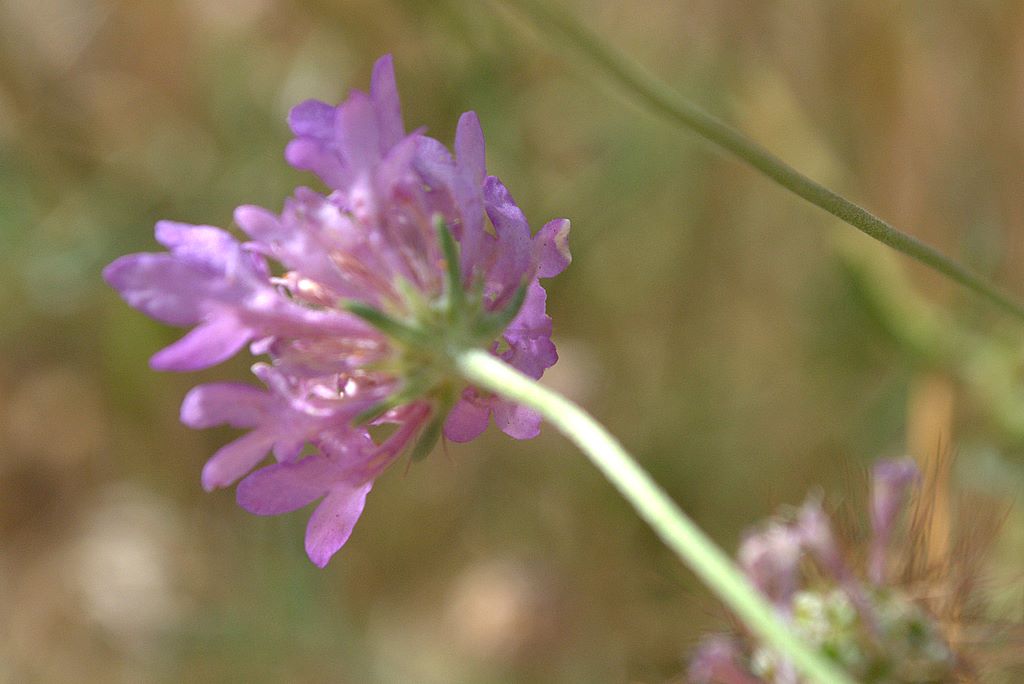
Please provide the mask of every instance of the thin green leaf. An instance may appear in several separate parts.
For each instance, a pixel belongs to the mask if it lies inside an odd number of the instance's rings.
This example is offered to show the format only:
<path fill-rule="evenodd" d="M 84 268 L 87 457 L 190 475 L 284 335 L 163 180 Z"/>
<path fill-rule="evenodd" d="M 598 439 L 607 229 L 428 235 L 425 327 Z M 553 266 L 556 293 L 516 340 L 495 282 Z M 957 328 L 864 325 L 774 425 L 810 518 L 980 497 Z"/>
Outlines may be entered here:
<path fill-rule="evenodd" d="M 359 317 L 391 338 L 410 345 L 420 345 L 426 341 L 425 333 L 418 329 L 405 324 L 366 304 L 356 301 L 349 301 L 342 304 L 342 308 Z"/>

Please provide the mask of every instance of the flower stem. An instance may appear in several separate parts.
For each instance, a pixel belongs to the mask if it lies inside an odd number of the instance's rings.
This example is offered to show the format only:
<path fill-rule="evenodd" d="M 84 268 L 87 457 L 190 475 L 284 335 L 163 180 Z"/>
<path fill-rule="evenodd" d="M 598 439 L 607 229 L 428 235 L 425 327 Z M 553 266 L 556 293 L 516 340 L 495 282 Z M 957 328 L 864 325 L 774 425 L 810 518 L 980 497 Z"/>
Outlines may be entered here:
<path fill-rule="evenodd" d="M 978 294 L 1019 319 L 1024 320 L 1024 307 L 992 284 L 924 242 L 899 230 L 862 207 L 804 175 L 735 129 L 691 103 L 626 54 L 618 51 L 553 3 L 536 0 L 505 0 L 531 17 L 535 28 L 555 38 L 555 44 L 567 44 L 652 111 L 671 120 L 735 155 L 780 185 L 880 242 L 928 266 Z"/>
<path fill-rule="evenodd" d="M 582 450 L 649 524 L 669 548 L 717 594 L 751 630 L 791 660 L 810 680 L 827 684 L 853 684 L 850 679 L 822 656 L 796 638 L 767 602 L 723 551 L 717 547 L 632 458 L 615 438 L 587 413 L 572 402 L 482 350 L 470 350 L 455 354 L 453 361 L 461 375 L 474 385 L 536 410 Z"/>

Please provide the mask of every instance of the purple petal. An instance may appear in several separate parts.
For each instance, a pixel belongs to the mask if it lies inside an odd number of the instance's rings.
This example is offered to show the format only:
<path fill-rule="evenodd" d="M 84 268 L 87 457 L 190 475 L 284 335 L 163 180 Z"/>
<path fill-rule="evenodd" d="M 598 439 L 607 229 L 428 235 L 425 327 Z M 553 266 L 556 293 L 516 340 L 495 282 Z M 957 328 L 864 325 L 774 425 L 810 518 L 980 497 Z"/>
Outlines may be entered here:
<path fill-rule="evenodd" d="M 222 425 L 227 425 L 238 428 L 252 428 L 262 423 L 273 401 L 272 397 L 264 391 L 250 385 L 223 382 L 198 385 L 188 392 L 181 406 L 181 421 L 187 426 L 198 429 Z"/>
<path fill-rule="evenodd" d="M 151 317 L 171 325 L 184 326 L 196 323 L 202 316 L 201 304 L 209 283 L 199 278 L 192 268 L 169 254 L 140 253 L 120 257 L 106 267 L 103 272 L 104 279 L 116 290 L 129 305 Z"/>
<path fill-rule="evenodd" d="M 509 349 L 501 356 L 506 362 L 535 379 L 539 379 L 545 370 L 557 362 L 557 351 L 550 339 L 552 328 L 552 320 L 545 314 L 546 292 L 536 279 L 528 288 L 526 297 L 520 311 L 503 334 L 509 344 Z"/>
<path fill-rule="evenodd" d="M 283 463 L 297 461 L 310 438 L 306 430 L 298 430 L 291 434 L 278 435 L 278 438 L 273 447 L 273 453 L 276 460 Z"/>
<path fill-rule="evenodd" d="M 873 483 L 871 501 L 871 520 L 873 529 L 876 533 L 883 528 L 889 528 L 905 501 L 909 488 L 920 479 L 920 471 L 912 458 L 903 458 L 878 462 L 873 471 Z"/>
<path fill-rule="evenodd" d="M 323 140 L 328 140 L 333 136 L 336 116 L 336 108 L 324 102 L 316 100 L 307 100 L 291 108 L 288 117 L 288 123 L 295 136 L 311 137 Z"/>
<path fill-rule="evenodd" d="M 764 529 L 747 535 L 741 543 L 738 554 L 739 562 L 745 573 L 757 587 L 764 594 L 778 607 L 788 611 L 790 600 L 797 589 L 799 561 L 802 555 L 802 536 L 791 526 L 773 522 Z"/>
<path fill-rule="evenodd" d="M 420 180 L 413 171 L 414 160 L 420 149 L 420 136 L 410 136 L 401 140 L 389 149 L 379 167 L 377 173 L 378 182 L 383 195 L 406 183 L 420 183 Z"/>
<path fill-rule="evenodd" d="M 490 406 L 472 398 L 463 395 L 448 414 L 443 428 L 444 436 L 451 441 L 461 443 L 471 441 L 483 433 L 487 429 L 490 413 Z"/>
<path fill-rule="evenodd" d="M 236 500 L 242 508 L 256 515 L 278 515 L 296 510 L 323 496 L 337 484 L 341 475 L 340 469 L 323 456 L 313 455 L 295 463 L 278 463 L 255 471 L 239 483 L 236 492 Z"/>
<path fill-rule="evenodd" d="M 484 217 L 483 184 L 486 175 L 485 162 L 485 144 L 478 118 L 474 112 L 466 112 L 460 118 L 456 132 L 455 145 L 457 157 L 457 173 L 453 180 L 452 193 L 458 203 L 462 221 L 458 235 L 461 251 L 461 268 L 468 285 L 472 282 L 476 268 L 482 261 L 487 236 L 484 231 Z"/>
<path fill-rule="evenodd" d="M 350 96 L 338 109 L 336 135 L 345 165 L 352 171 L 371 171 L 381 158 L 380 133 L 372 101 L 365 93 L 354 91 Z"/>
<path fill-rule="evenodd" d="M 566 219 L 556 219 L 547 223 L 533 238 L 534 257 L 538 267 L 538 276 L 542 278 L 549 278 L 558 275 L 572 262 L 568 244 L 568 239 L 570 228 L 570 222 Z"/>
<path fill-rule="evenodd" d="M 806 502 L 797 515 L 796 524 L 804 548 L 811 552 L 820 564 L 838 579 L 843 579 L 846 575 L 845 565 L 839 548 L 832 531 L 829 519 L 818 501 L 812 499 Z"/>
<path fill-rule="evenodd" d="M 255 430 L 226 445 L 216 452 L 204 465 L 201 477 L 202 486 L 208 491 L 218 488 L 229 486 L 246 474 L 266 457 L 274 441 L 274 436 L 260 430 Z"/>
<path fill-rule="evenodd" d="M 157 237 L 172 250 L 171 254 L 138 254 L 118 259 L 105 269 L 105 276 L 130 305 L 159 320 L 175 325 L 185 326 L 202 323 L 201 327 L 153 357 L 153 366 L 160 369 L 189 370 L 206 367 L 224 360 L 255 337 L 271 335 L 327 335 L 353 329 L 354 324 L 367 328 L 353 317 L 329 311 L 314 311 L 288 300 L 269 283 L 265 260 L 243 248 L 231 235 L 220 229 L 161 221 L 157 227 Z"/>
<path fill-rule="evenodd" d="M 229 232 L 211 226 L 197 226 L 169 221 L 159 221 L 156 225 L 156 239 L 170 250 L 174 257 L 193 268 L 197 274 L 213 276 L 229 281 L 219 289 L 231 290 L 230 281 L 259 281 L 269 277 L 269 270 L 262 256 L 243 249 L 241 244 Z"/>
<path fill-rule="evenodd" d="M 885 576 L 886 556 L 890 539 L 896 519 L 908 496 L 910 487 L 920 479 L 920 472 L 912 458 L 905 458 L 878 462 L 874 469 L 871 499 L 871 514 L 872 536 L 868 563 L 870 579 L 877 584 L 883 583 Z"/>
<path fill-rule="evenodd" d="M 154 370 L 169 371 L 192 371 L 207 368 L 229 359 L 253 337 L 254 331 L 241 325 L 235 317 L 226 312 L 198 326 L 176 342 L 153 355 L 150 360 L 150 365 Z"/>
<path fill-rule="evenodd" d="M 254 240 L 269 244 L 286 236 L 289 231 L 283 228 L 277 215 L 262 207 L 250 205 L 243 205 L 236 208 L 234 212 L 234 219 L 241 229 Z"/>
<path fill-rule="evenodd" d="M 838 545 L 832 532 L 830 522 L 819 501 L 810 498 L 799 511 L 795 522 L 796 530 L 800 534 L 802 546 L 811 553 L 818 563 L 842 588 L 860 615 L 862 622 L 877 636 L 881 634 L 877 611 L 863 591 L 861 583 L 848 568 Z"/>
<path fill-rule="evenodd" d="M 457 163 L 460 169 L 466 173 L 470 181 L 477 187 L 482 186 L 486 177 L 485 156 L 485 141 L 478 117 L 475 112 L 470 111 L 462 114 L 457 125 L 455 140 L 455 148 Z"/>
<path fill-rule="evenodd" d="M 392 55 L 384 55 L 376 61 L 372 72 L 370 93 L 376 112 L 380 135 L 380 142 L 382 151 L 386 150 L 397 143 L 404 135 L 404 125 L 402 119 L 400 102 L 395 78 Z"/>
<path fill-rule="evenodd" d="M 399 423 L 398 428 L 380 445 L 367 449 L 357 442 L 343 440 L 355 448 L 346 459 L 346 477 L 351 481 L 371 481 L 378 477 L 410 443 L 416 437 L 431 415 L 431 407 L 421 402 L 417 402 L 406 406 L 401 416 L 395 422 Z"/>
<path fill-rule="evenodd" d="M 321 178 L 326 185 L 333 188 L 341 188 L 348 179 L 345 166 L 335 150 L 322 141 L 311 137 L 299 137 L 289 142 L 285 150 L 285 158 L 289 165 L 297 169 L 312 172 Z"/>
<path fill-rule="evenodd" d="M 535 438 L 540 433 L 541 418 L 540 414 L 529 408 L 500 399 L 496 399 L 492 404 L 495 424 L 506 434 L 515 439 L 525 440 Z"/>
<path fill-rule="evenodd" d="M 448 188 L 452 185 L 456 167 L 450 152 L 443 144 L 432 138 L 420 135 L 415 137 L 416 145 L 416 153 L 414 161 L 415 169 L 423 178 L 426 184 L 432 187 Z"/>
<path fill-rule="evenodd" d="M 481 187 L 470 180 L 471 174 L 458 166 L 447 148 L 437 140 L 423 135 L 416 135 L 416 153 L 413 163 L 414 170 L 420 176 L 423 186 L 427 189 L 423 196 L 428 214 L 440 213 L 450 220 L 449 226 L 460 247 L 461 256 L 460 262 L 466 285 L 470 285 L 477 266 L 485 260 L 480 246 L 486 239 L 495 240 L 492 236 L 484 233 L 484 213 Z"/>
<path fill-rule="evenodd" d="M 484 186 L 484 197 L 486 212 L 494 227 L 498 237 L 497 258 L 488 275 L 488 280 L 497 293 L 496 307 L 504 303 L 504 298 L 511 295 L 520 284 L 530 265 L 531 239 L 529 226 L 524 214 L 515 203 L 507 189 L 495 176 L 488 176 Z"/>
<path fill-rule="evenodd" d="M 379 448 L 365 429 L 355 430 L 346 425 L 344 429 L 329 430 L 318 435 L 317 443 L 322 452 L 334 462 L 347 469 L 356 466 L 362 466 L 370 455 L 376 452 Z"/>
<path fill-rule="evenodd" d="M 691 684 L 760 684 L 763 680 L 751 674 L 739 665 L 743 655 L 737 643 L 729 637 L 716 635 L 704 640 L 691 661 L 687 676 Z"/>
<path fill-rule="evenodd" d="M 307 526 L 305 545 L 308 556 L 313 563 L 322 568 L 326 566 L 330 559 L 347 541 L 365 505 L 365 499 L 372 486 L 372 481 L 355 489 L 344 485 L 335 487 L 325 498 L 312 515 Z"/>
<path fill-rule="evenodd" d="M 161 220 L 156 223 L 155 234 L 156 240 L 169 249 L 172 254 L 187 263 L 200 265 L 212 271 L 220 272 L 231 267 L 238 256 L 240 247 L 236 239 L 229 233 L 216 227 L 191 225 L 173 221 Z"/>
<path fill-rule="evenodd" d="M 436 139 L 416 134 L 416 154 L 412 164 L 427 190 L 424 197 L 430 214 L 440 212 L 452 221 L 450 227 L 456 240 L 460 245 L 462 271 L 467 285 L 471 282 L 472 272 L 477 263 L 481 261 L 480 244 L 484 238 L 493 238 L 483 232 L 483 201 L 480 187 L 469 180 L 469 175 L 458 168 L 448 149 Z"/>
<path fill-rule="evenodd" d="M 288 269 L 296 272 L 303 278 L 311 278 L 322 286 L 340 292 L 331 292 L 335 296 L 354 296 L 351 292 L 344 291 L 345 281 L 336 264 L 330 258 L 331 246 L 320 241 L 322 234 L 329 230 L 337 233 L 344 220 L 336 206 L 320 195 L 300 188 L 295 197 L 287 200 L 281 217 L 261 207 L 247 205 L 238 207 L 234 214 L 235 222 L 255 241 L 254 246 L 263 253 L 278 261 Z"/>

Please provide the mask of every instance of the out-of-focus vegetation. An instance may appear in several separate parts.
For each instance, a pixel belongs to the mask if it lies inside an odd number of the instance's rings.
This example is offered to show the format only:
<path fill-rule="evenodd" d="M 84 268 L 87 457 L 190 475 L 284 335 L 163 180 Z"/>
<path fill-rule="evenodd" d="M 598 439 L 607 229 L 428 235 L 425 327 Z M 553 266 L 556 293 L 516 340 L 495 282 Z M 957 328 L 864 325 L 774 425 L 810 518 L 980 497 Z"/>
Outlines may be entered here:
<path fill-rule="evenodd" d="M 234 206 L 250 202 L 277 209 L 294 186 L 318 181 L 283 164 L 287 109 L 305 97 L 339 101 L 350 87 L 366 87 L 374 58 L 393 52 L 407 121 L 449 141 L 459 112 L 475 108 L 487 133 L 489 169 L 503 178 L 536 226 L 555 215 L 572 218 L 574 263 L 548 290 L 561 361 L 547 380 L 584 404 L 622 438 L 682 506 L 729 549 L 742 529 L 820 484 L 837 501 L 863 496 L 863 467 L 878 455 L 955 453 L 952 487 L 973 492 L 971 508 L 950 505 L 951 524 L 970 536 L 979 506 L 1006 513 L 985 572 L 984 615 L 990 625 L 1021 618 L 1024 516 L 1009 504 L 1024 488 L 1024 329 L 930 274 L 923 272 L 619 97 L 595 73 L 563 58 L 499 3 L 413 0 L 0 0 L 0 554 L 0 682 L 504 682 L 655 682 L 673 679 L 701 633 L 722 626 L 725 614 L 579 454 L 550 430 L 527 444 L 492 434 L 381 478 L 349 545 L 321 572 L 302 553 L 303 514 L 263 520 L 236 509 L 231 492 L 202 493 L 198 469 L 230 431 L 193 432 L 177 423 L 177 407 L 188 386 L 214 378 L 248 379 L 245 360 L 189 377 L 153 373 L 146 357 L 179 335 L 129 309 L 99 279 L 100 268 L 119 254 L 156 248 L 151 227 L 160 217 L 228 226 Z M 887 2 L 691 0 L 622 2 L 570 2 L 577 16 L 697 101 L 744 129 L 795 165 L 1024 296 L 1024 4 L 1012 0 Z"/>

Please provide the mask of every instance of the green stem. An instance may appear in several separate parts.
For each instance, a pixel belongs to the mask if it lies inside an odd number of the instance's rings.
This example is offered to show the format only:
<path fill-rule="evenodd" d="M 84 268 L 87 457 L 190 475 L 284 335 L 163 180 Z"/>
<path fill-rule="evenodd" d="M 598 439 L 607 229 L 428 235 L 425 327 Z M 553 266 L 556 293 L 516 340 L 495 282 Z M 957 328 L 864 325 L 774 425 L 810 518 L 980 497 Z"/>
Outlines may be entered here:
<path fill-rule="evenodd" d="M 854 684 L 849 678 L 819 654 L 797 639 L 764 598 L 733 563 L 670 498 L 636 462 L 613 436 L 580 407 L 482 350 L 469 350 L 455 355 L 453 360 L 460 374 L 472 384 L 534 409 L 578 446 L 604 474 L 662 539 L 735 613 L 755 633 L 788 657 L 801 672 L 813 681 L 829 684 Z"/>
<path fill-rule="evenodd" d="M 860 206 L 804 175 L 738 131 L 688 101 L 630 57 L 606 43 L 553 3 L 536 0 L 505 0 L 530 16 L 537 29 L 555 38 L 558 44 L 567 43 L 590 62 L 596 65 L 629 93 L 655 112 L 689 129 L 716 145 L 732 153 L 785 188 L 877 240 L 941 273 L 978 294 L 1018 318 L 1024 320 L 1024 307 L 992 284 L 920 240 L 897 229 Z"/>

